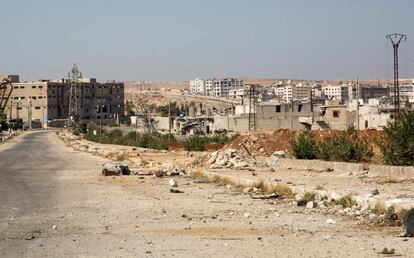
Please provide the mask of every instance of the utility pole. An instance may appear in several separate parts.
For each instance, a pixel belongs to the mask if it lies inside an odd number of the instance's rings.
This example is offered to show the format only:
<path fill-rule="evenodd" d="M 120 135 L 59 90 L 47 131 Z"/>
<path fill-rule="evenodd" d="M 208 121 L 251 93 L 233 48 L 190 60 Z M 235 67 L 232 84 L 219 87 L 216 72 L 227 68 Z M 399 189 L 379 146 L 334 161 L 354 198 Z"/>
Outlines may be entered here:
<path fill-rule="evenodd" d="M 398 48 L 400 43 L 404 38 L 406 41 L 406 35 L 400 34 L 394 33 L 396 34 L 390 34 L 385 37 L 390 40 L 393 46 L 394 56 L 394 103 L 395 107 L 394 110 L 396 119 L 399 116 L 400 110 L 399 85 L 399 73 L 398 69 L 399 64 L 398 57 Z"/>
<path fill-rule="evenodd" d="M 356 89 L 356 101 L 357 99 L 356 104 L 356 124 L 357 124 L 356 126 L 358 131 L 360 130 L 359 119 L 359 100 L 360 96 L 359 87 L 359 79 L 357 76 Z"/>
<path fill-rule="evenodd" d="M 255 85 L 250 85 L 249 88 L 249 119 L 248 121 L 249 131 L 255 131 L 256 129 L 256 111 L 257 113 L 256 106 L 256 90 Z"/>
<path fill-rule="evenodd" d="M 168 110 L 168 117 L 169 125 L 168 123 L 169 129 L 169 140 L 171 140 L 171 101 L 169 101 Z"/>
<path fill-rule="evenodd" d="M 12 118 L 13 103 L 13 100 L 11 100 L 10 104 L 11 103 L 10 108 L 10 112 L 9 123 Z"/>
<path fill-rule="evenodd" d="M 31 100 L 29 100 L 28 113 L 29 131 L 30 130 L 32 130 L 32 104 Z"/>
<path fill-rule="evenodd" d="M 103 108 L 104 104 L 103 106 L 103 85 L 100 85 L 101 89 L 100 108 L 100 128 L 99 139 L 99 143 L 103 142 L 102 141 L 102 122 Z"/>

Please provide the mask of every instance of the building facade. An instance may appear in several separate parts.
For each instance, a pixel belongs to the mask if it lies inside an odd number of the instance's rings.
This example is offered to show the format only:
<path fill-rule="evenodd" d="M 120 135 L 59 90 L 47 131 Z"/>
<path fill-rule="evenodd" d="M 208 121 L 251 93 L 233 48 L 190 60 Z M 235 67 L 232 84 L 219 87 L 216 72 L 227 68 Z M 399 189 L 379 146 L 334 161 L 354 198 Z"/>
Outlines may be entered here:
<path fill-rule="evenodd" d="M 26 123 L 39 127 L 44 127 L 48 125 L 58 124 L 68 119 L 69 115 L 70 80 L 57 80 L 53 81 L 47 80 L 39 80 L 41 81 L 21 82 L 16 82 L 12 83 L 13 89 L 10 99 L 6 108 L 7 114 L 10 119 L 20 118 Z M 82 78 L 78 84 L 79 89 L 78 102 L 80 106 L 80 115 L 82 122 L 88 123 L 101 121 L 106 124 L 112 122 L 121 120 L 124 115 L 124 87 L 123 83 L 112 82 L 104 83 L 99 83 L 93 78 Z"/>

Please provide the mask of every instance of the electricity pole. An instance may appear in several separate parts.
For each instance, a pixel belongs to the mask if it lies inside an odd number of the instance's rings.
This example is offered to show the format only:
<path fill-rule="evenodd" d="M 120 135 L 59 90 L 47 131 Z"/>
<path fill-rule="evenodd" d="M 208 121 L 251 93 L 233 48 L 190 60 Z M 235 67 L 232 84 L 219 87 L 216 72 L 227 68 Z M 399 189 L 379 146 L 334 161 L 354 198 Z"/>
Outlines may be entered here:
<path fill-rule="evenodd" d="M 359 79 L 357 76 L 356 89 L 356 99 L 357 97 L 356 106 L 356 121 L 357 125 L 356 126 L 358 131 L 360 130 L 359 121 L 359 100 L 360 96 L 359 89 Z"/>
<path fill-rule="evenodd" d="M 394 56 L 394 99 L 395 111 L 394 109 L 395 114 L 395 118 L 399 117 L 400 109 L 399 86 L 399 81 L 398 60 L 398 48 L 400 43 L 404 38 L 406 41 L 406 35 L 400 34 L 395 34 L 390 34 L 385 37 L 390 40 L 393 46 Z"/>

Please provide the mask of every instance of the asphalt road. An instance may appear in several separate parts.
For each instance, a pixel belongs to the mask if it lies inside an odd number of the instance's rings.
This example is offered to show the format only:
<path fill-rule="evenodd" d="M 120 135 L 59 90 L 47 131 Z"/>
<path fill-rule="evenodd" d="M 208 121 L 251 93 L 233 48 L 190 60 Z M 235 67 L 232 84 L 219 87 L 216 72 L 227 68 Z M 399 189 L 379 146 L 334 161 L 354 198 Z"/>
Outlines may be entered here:
<path fill-rule="evenodd" d="M 362 226 L 350 219 L 316 212 L 292 205 L 290 201 L 257 201 L 233 189 L 183 177 L 177 177 L 178 187 L 182 194 L 170 193 L 169 178 L 128 176 L 124 177 L 100 177 L 101 166 L 106 160 L 87 153 L 76 152 L 64 145 L 53 132 L 33 132 L 22 136 L 13 143 L 0 146 L 0 257 L 216 257 L 376 257 L 384 247 L 396 249 L 396 253 L 408 257 L 414 257 L 413 241 L 396 237 L 399 230 Z M 334 218 L 337 224 L 326 224 L 328 218 Z"/>

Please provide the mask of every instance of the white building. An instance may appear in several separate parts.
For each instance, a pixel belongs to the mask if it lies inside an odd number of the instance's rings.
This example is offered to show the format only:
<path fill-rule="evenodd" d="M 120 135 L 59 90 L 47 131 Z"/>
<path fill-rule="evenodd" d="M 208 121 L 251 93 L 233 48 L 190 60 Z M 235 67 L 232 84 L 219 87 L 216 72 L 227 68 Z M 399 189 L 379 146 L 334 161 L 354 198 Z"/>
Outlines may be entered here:
<path fill-rule="evenodd" d="M 348 92 L 348 86 L 344 85 L 328 85 L 322 87 L 323 94 L 327 97 L 326 98 L 334 100 L 338 100 L 342 102 L 344 102 L 348 100 L 349 93 Z"/>
<path fill-rule="evenodd" d="M 243 88 L 245 83 L 241 80 L 239 80 L 231 78 L 227 78 L 225 79 L 214 79 L 212 82 L 212 86 L 211 91 L 209 95 L 216 96 L 229 96 L 229 94 L 230 90 L 235 89 Z"/>
<path fill-rule="evenodd" d="M 207 81 L 198 78 L 194 80 L 191 80 L 190 83 L 190 92 L 203 95 L 206 95 L 206 86 L 205 82 Z"/>
<path fill-rule="evenodd" d="M 228 78 L 224 79 L 197 79 L 190 81 L 190 92 L 202 95 L 217 96 L 229 96 L 230 90 L 239 89 L 244 87 L 244 83 L 242 80 L 238 80 L 233 78 Z"/>

